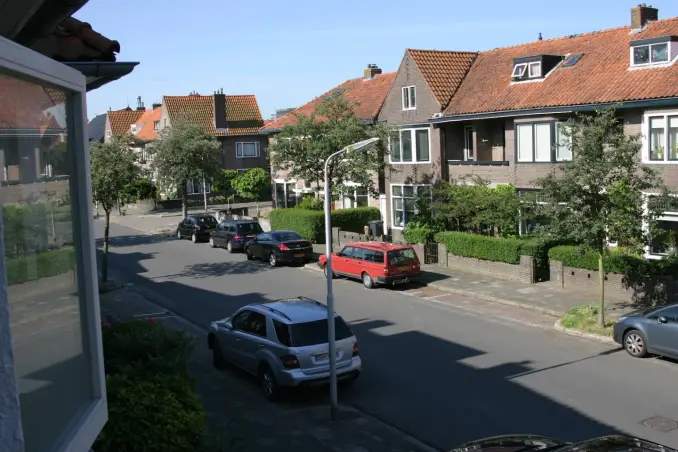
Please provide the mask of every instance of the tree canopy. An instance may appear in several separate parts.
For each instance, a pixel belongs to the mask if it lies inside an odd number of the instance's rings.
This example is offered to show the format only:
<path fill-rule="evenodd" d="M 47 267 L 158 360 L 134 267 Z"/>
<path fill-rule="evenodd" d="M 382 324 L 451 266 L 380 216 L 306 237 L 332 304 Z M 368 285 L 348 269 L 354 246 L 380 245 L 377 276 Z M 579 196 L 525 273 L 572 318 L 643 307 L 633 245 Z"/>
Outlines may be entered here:
<path fill-rule="evenodd" d="M 258 203 L 265 190 L 271 186 L 271 180 L 268 172 L 261 168 L 253 168 L 246 171 L 238 173 L 232 181 L 232 186 L 238 195 L 244 198 L 255 200 L 257 205 L 257 215 L 259 210 Z"/>
<path fill-rule="evenodd" d="M 382 174 L 387 164 L 384 157 L 388 152 L 388 143 L 390 128 L 384 124 L 371 125 L 357 117 L 354 112 L 355 103 L 349 102 L 340 95 L 326 98 L 309 116 L 299 115 L 295 124 L 285 126 L 268 149 L 272 170 L 287 171 L 290 178 L 302 179 L 309 182 L 317 182 L 320 188 L 324 179 L 324 163 L 330 155 L 351 144 L 375 137 L 381 138 L 376 145 L 361 151 L 348 154 L 333 160 L 328 167 L 330 181 L 335 192 L 341 191 L 345 182 L 358 183 L 375 196 L 379 191 L 374 182 L 374 173 Z"/>

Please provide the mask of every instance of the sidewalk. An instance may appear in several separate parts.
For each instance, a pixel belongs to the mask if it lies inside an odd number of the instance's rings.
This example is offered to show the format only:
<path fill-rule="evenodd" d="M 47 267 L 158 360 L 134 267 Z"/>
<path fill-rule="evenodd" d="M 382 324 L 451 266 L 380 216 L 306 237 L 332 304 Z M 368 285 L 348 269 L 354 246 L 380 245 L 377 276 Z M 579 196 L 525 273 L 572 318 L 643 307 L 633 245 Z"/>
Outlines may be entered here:
<path fill-rule="evenodd" d="M 301 393 L 280 404 L 272 404 L 265 400 L 256 381 L 234 370 L 218 371 L 212 367 L 210 353 L 206 343 L 206 333 L 201 328 L 175 316 L 146 299 L 129 287 L 100 295 L 102 318 L 108 321 L 111 316 L 124 320 L 136 317 L 145 318 L 150 316 L 170 328 L 183 329 L 195 337 L 195 348 L 189 363 L 189 371 L 195 379 L 196 389 L 204 405 L 212 432 L 220 436 L 222 442 L 237 440 L 235 450 L 246 450 L 251 452 L 270 451 L 320 452 L 324 451 L 351 452 L 427 452 L 435 450 L 427 446 L 362 412 L 347 406 L 341 406 L 339 420 L 330 423 L 325 391 Z"/>

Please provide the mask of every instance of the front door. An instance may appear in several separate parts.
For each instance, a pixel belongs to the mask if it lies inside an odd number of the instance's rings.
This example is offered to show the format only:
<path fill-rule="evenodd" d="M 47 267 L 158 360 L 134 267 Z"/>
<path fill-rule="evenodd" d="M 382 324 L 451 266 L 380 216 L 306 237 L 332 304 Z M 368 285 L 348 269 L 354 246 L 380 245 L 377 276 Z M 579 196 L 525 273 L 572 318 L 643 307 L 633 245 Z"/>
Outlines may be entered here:
<path fill-rule="evenodd" d="M 250 318 L 255 313 L 248 310 L 243 310 L 232 318 L 232 329 L 228 331 L 222 336 L 224 345 L 222 351 L 228 360 L 240 367 L 246 368 L 247 362 L 244 351 L 244 340 L 247 336 L 247 331 L 249 330 Z"/>

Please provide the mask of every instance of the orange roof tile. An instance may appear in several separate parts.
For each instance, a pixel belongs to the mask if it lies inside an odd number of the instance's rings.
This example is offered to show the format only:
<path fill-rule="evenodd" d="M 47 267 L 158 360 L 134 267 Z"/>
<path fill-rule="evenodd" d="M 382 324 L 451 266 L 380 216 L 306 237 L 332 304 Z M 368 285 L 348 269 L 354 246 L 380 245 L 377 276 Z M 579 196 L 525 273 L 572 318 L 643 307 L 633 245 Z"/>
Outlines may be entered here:
<path fill-rule="evenodd" d="M 348 80 L 320 96 L 314 99 L 302 106 L 267 124 L 264 130 L 279 130 L 286 126 L 296 123 L 297 117 L 300 115 L 310 116 L 319 105 L 330 95 L 336 92 L 341 92 L 343 97 L 347 100 L 353 102 L 358 102 L 353 109 L 357 117 L 364 120 L 375 120 L 378 116 L 384 101 L 395 79 L 396 72 L 378 74 L 372 79 L 366 79 L 362 77 Z"/>
<path fill-rule="evenodd" d="M 42 131 L 46 129 L 55 130 L 62 130 L 66 124 L 60 126 L 58 120 L 50 110 L 51 108 L 65 105 L 66 95 L 62 90 L 46 87 L 4 74 L 0 74 L 0 130 L 38 129 Z"/>
<path fill-rule="evenodd" d="M 678 64 L 663 68 L 652 68 L 637 70 L 629 70 L 630 62 L 629 41 L 673 35 L 678 35 L 678 17 L 649 23 L 643 31 L 631 34 L 631 26 L 626 26 L 602 31 L 546 40 L 510 47 L 496 49 L 480 53 L 468 74 L 445 111 L 445 115 L 458 115 L 502 111 L 605 103 L 662 98 L 678 96 Z M 542 81 L 531 83 L 510 83 L 514 58 L 546 54 L 563 56 L 570 54 L 584 53 L 583 57 L 573 66 L 567 68 L 557 67 Z"/>
<path fill-rule="evenodd" d="M 133 110 L 128 107 L 128 108 L 120 110 L 110 111 L 107 112 L 109 122 L 110 122 L 111 131 L 112 135 L 123 135 L 131 132 L 131 125 L 136 123 L 145 112 L 144 110 Z"/>
<path fill-rule="evenodd" d="M 407 49 L 406 51 L 412 58 L 416 64 L 419 70 L 441 107 L 445 107 L 464 79 L 479 52 L 442 51 L 434 50 L 425 50 Z"/>
<path fill-rule="evenodd" d="M 160 122 L 161 111 L 161 107 L 157 107 L 154 109 L 145 111 L 136 122 L 136 130 L 135 137 L 140 140 L 151 141 L 158 139 L 158 130 L 154 129 L 154 124 L 156 121 Z"/>
<path fill-rule="evenodd" d="M 165 104 L 171 121 L 183 115 L 205 127 L 208 133 L 217 136 L 246 135 L 256 135 L 264 124 L 255 95 L 225 95 L 228 129 L 216 129 L 214 124 L 213 101 L 213 96 L 191 95 L 187 96 L 164 96 L 163 100 Z"/>

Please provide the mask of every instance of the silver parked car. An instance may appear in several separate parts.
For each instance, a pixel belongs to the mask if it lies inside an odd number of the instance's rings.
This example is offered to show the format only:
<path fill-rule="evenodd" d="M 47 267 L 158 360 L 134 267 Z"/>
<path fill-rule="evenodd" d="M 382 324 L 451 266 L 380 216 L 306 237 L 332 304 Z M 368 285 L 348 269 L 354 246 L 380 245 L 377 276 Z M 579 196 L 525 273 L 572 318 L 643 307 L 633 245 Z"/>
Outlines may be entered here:
<path fill-rule="evenodd" d="M 208 345 L 212 352 L 215 367 L 222 368 L 227 363 L 233 364 L 259 377 L 265 395 L 270 401 L 278 398 L 282 388 L 326 384 L 329 380 L 329 365 L 327 307 L 319 302 L 308 298 L 301 297 L 260 304 L 250 304 L 236 311 L 231 317 L 214 322 L 209 326 Z M 353 382 L 360 374 L 362 366 L 357 339 L 343 319 L 335 313 L 337 379 L 343 383 Z"/>
<path fill-rule="evenodd" d="M 631 356 L 640 358 L 650 354 L 655 354 L 678 359 L 678 304 L 656 307 L 638 310 L 627 314 L 619 319 L 615 324 L 613 330 L 613 339 L 622 346 Z"/>

